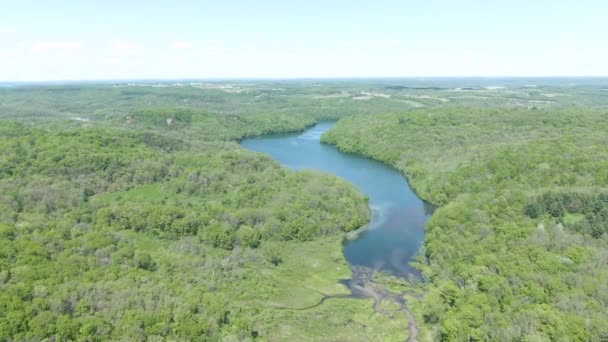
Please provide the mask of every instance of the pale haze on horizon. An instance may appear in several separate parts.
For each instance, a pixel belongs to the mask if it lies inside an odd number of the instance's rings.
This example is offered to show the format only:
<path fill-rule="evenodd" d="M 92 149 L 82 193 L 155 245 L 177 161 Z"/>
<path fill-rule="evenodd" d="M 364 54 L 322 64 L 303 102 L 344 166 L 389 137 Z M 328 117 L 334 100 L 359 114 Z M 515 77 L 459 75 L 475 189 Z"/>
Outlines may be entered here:
<path fill-rule="evenodd" d="M 605 37 L 608 32 L 608 2 L 587 0 L 575 1 L 482 1 L 474 0 L 452 1 L 303 1 L 298 3 L 285 1 L 116 1 L 73 1 L 2 1 L 0 17 L 0 81 L 87 80 L 169 78 L 284 78 L 460 76 L 608 76 L 608 45 Z"/>

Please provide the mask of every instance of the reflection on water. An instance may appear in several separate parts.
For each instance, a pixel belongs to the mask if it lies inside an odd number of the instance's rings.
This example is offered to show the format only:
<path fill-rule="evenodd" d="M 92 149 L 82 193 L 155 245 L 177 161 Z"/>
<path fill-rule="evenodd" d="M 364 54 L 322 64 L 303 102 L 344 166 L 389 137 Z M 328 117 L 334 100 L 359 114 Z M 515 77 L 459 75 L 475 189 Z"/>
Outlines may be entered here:
<path fill-rule="evenodd" d="M 331 173 L 344 178 L 358 186 L 369 198 L 372 211 L 372 218 L 368 228 L 355 239 L 346 243 L 344 249 L 345 258 L 353 265 L 358 265 L 388 272 L 398 276 L 418 275 L 417 271 L 407 264 L 417 255 L 424 240 L 424 225 L 432 213 L 433 207 L 424 202 L 415 195 L 402 175 L 395 169 L 385 164 L 363 157 L 338 151 L 335 147 L 321 144 L 319 137 L 335 123 L 325 122 L 312 127 L 301 133 L 280 135 L 272 135 L 243 140 L 242 145 L 246 148 L 268 154 L 285 166 L 295 169 L 312 169 Z"/>

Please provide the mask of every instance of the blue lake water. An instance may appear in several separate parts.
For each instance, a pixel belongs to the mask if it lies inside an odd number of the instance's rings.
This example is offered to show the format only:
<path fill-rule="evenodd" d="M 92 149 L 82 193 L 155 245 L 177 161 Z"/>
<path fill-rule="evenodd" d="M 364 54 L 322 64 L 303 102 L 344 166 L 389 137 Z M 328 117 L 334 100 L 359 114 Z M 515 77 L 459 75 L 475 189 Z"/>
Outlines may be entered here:
<path fill-rule="evenodd" d="M 424 226 L 432 211 L 432 207 L 424 202 L 414 193 L 401 173 L 388 165 L 362 156 L 340 152 L 336 147 L 319 143 L 321 135 L 333 126 L 335 122 L 322 122 L 300 133 L 262 136 L 243 140 L 241 144 L 244 148 L 268 154 L 283 165 L 296 170 L 309 169 L 330 173 L 348 180 L 369 197 L 369 203 L 372 210 L 372 217 L 369 226 L 356 239 L 347 241 L 344 247 L 345 257 L 351 265 L 365 266 L 377 270 L 381 270 L 399 276 L 418 275 L 417 271 L 407 264 L 419 253 L 424 240 Z"/>

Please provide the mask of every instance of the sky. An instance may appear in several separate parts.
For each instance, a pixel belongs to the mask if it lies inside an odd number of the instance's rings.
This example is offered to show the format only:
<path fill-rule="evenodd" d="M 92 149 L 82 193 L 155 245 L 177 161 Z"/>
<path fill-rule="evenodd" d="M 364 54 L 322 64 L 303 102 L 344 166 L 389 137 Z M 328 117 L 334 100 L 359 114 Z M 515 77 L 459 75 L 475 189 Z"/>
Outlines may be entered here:
<path fill-rule="evenodd" d="M 219 0 L 207 1 L 173 0 L 169 1 L 141 0 L 0 0 L 0 81 L 218 78 L 295 78 L 469 76 L 608 76 L 608 1 L 602 0 L 484 0 L 422 0 L 414 1 L 300 0 Z"/>

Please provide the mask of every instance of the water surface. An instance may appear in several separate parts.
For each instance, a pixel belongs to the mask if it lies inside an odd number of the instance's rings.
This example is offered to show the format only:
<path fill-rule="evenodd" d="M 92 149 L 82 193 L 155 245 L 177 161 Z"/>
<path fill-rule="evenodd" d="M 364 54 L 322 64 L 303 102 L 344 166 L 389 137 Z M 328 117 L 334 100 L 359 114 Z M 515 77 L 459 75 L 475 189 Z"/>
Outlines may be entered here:
<path fill-rule="evenodd" d="M 431 207 L 422 201 L 412 190 L 403 176 L 395 169 L 386 164 L 357 155 L 340 152 L 336 147 L 320 143 L 320 136 L 334 125 L 334 122 L 322 122 L 300 133 L 262 136 L 243 140 L 241 144 L 248 149 L 268 154 L 283 165 L 297 170 L 311 169 L 330 173 L 346 179 L 356 185 L 362 192 L 368 196 L 372 214 L 371 222 L 368 228 L 355 239 L 347 242 L 344 248 L 345 257 L 351 265 L 365 266 L 377 270 L 385 271 L 398 276 L 417 275 L 416 271 L 407 264 L 417 255 L 424 240 L 424 226 L 431 213 Z"/>

